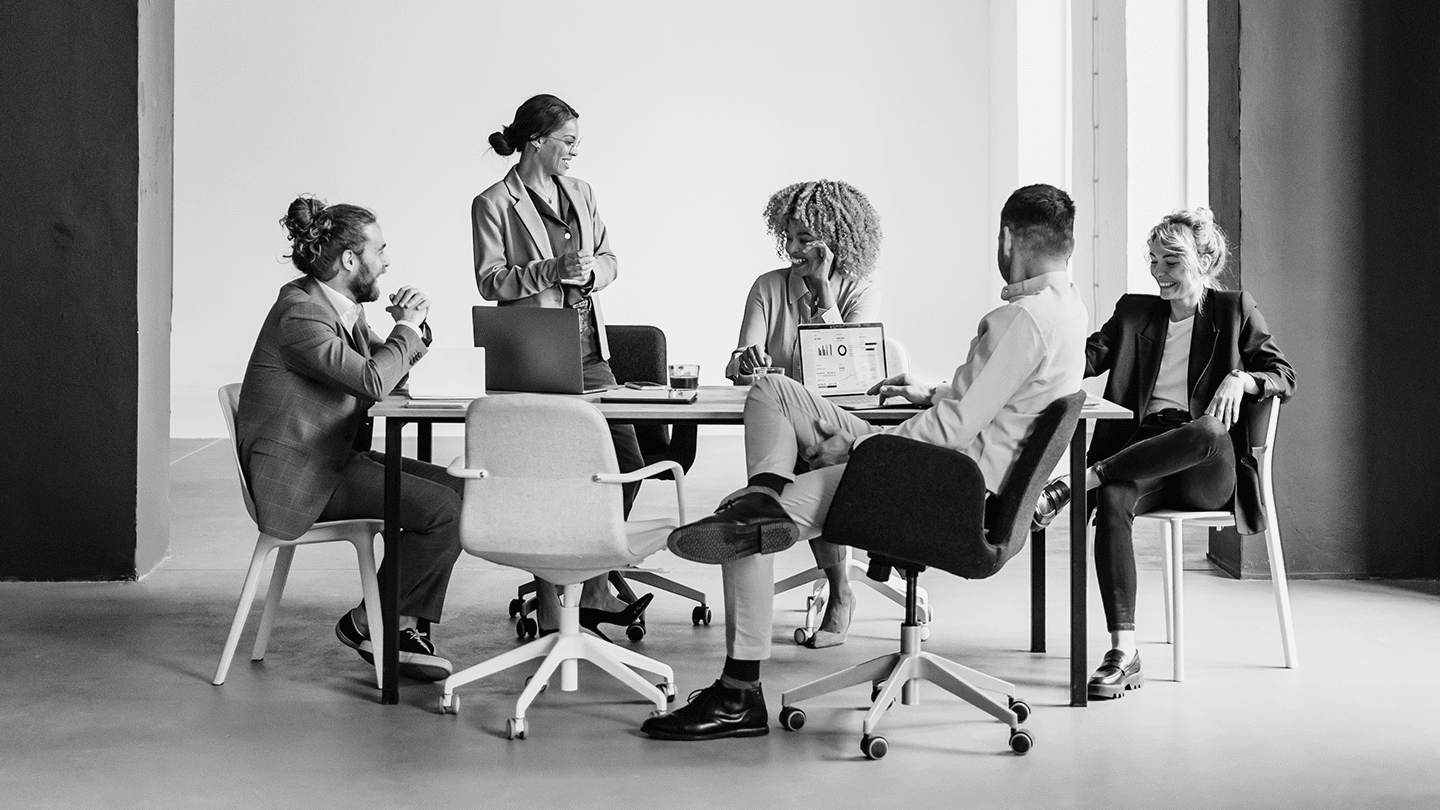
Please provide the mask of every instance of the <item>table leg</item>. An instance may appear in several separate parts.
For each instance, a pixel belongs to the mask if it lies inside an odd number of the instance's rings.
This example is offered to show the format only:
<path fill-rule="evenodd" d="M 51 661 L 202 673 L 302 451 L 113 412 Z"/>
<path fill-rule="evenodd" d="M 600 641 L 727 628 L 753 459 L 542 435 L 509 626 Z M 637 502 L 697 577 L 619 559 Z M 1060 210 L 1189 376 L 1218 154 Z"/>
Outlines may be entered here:
<path fill-rule="evenodd" d="M 1046 653 L 1046 619 L 1045 615 L 1046 593 L 1046 531 L 1041 529 L 1030 534 L 1031 574 L 1031 653 Z"/>
<path fill-rule="evenodd" d="M 398 704 L 398 611 L 399 589 L 399 508 L 401 493 L 401 469 L 402 453 L 401 436 L 405 423 L 405 419 L 387 418 L 386 429 L 384 519 L 384 554 L 381 568 L 384 573 L 381 587 L 383 652 L 382 657 L 383 679 L 381 704 Z"/>
<path fill-rule="evenodd" d="M 1086 520 L 1087 516 L 1085 481 L 1086 420 L 1082 417 L 1077 424 L 1070 448 L 1070 481 L 1074 494 L 1069 509 L 1070 518 L 1071 602 L 1071 637 L 1070 641 L 1071 675 L 1071 706 L 1085 707 L 1088 701 L 1087 686 L 1088 676 L 1086 632 L 1087 612 L 1088 557 Z"/>
<path fill-rule="evenodd" d="M 416 458 L 421 461 L 428 462 L 432 462 L 432 430 L 433 424 L 430 422 L 417 422 L 416 426 L 417 432 L 417 453 Z"/>

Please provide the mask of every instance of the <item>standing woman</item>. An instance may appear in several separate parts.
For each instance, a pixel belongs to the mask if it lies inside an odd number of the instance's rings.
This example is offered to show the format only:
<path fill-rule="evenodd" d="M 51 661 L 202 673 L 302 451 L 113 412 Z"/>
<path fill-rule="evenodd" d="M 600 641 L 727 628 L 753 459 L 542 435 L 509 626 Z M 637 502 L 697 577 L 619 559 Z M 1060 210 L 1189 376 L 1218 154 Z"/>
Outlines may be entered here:
<path fill-rule="evenodd" d="M 497 154 L 506 157 L 519 151 L 520 159 L 502 179 L 473 199 L 472 218 L 476 283 L 482 297 L 501 305 L 574 309 L 579 315 L 581 356 L 586 390 L 615 384 L 603 320 L 595 295 L 615 280 L 618 266 L 589 184 L 566 175 L 581 143 L 577 112 L 558 97 L 542 93 L 527 100 L 517 109 L 513 121 L 487 139 Z M 597 612 L 581 618 L 628 625 L 644 611 L 649 594 L 627 606 L 611 594 L 601 577 L 586 583 L 581 605 Z M 629 472 L 645 465 L 632 425 L 610 426 L 620 471 Z M 639 482 L 623 485 L 624 510 L 627 516 L 638 492 Z M 541 624 L 558 616 L 549 609 L 558 607 L 543 588 Z"/>
<path fill-rule="evenodd" d="M 1148 242 L 1150 272 L 1159 287 L 1159 295 L 1123 295 L 1109 321 L 1087 341 L 1087 378 L 1109 371 L 1104 397 L 1131 409 L 1135 416 L 1129 421 L 1100 421 L 1089 449 L 1085 485 L 1096 513 L 1095 561 L 1112 647 L 1087 685 L 1090 698 L 1115 698 L 1144 684 L 1135 638 L 1136 570 L 1132 539 L 1133 516 L 1153 509 L 1224 510 L 1234 506 L 1239 533 L 1252 534 L 1265 529 L 1257 464 L 1249 443 L 1247 419 L 1255 410 L 1241 406 L 1276 395 L 1286 402 L 1294 393 L 1295 371 L 1281 353 L 1251 295 L 1218 289 L 1227 253 L 1224 237 L 1206 208 L 1171 213 L 1150 231 Z M 1067 481 L 1057 478 L 1042 491 L 1035 522 L 1045 526 L 1071 497 Z"/>

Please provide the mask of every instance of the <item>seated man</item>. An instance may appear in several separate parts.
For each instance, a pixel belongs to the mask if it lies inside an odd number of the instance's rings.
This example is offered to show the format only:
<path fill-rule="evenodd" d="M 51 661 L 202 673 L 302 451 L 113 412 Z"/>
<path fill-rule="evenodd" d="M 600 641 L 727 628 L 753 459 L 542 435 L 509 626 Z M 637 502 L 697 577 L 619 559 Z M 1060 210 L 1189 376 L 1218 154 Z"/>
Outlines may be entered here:
<path fill-rule="evenodd" d="M 1088 315 L 1065 270 L 1073 245 L 1074 204 L 1063 190 L 1038 184 L 1015 191 L 1001 210 L 997 262 L 1007 285 L 1001 295 L 1007 303 L 983 317 L 966 359 L 949 384 L 927 387 L 906 374 L 887 379 L 870 392 L 902 397 L 926 410 L 899 425 L 882 430 L 829 403 L 788 378 L 772 375 L 758 379 L 748 395 L 744 415 L 748 486 L 727 498 L 714 515 L 673 531 L 669 548 L 682 558 L 723 565 L 728 655 L 720 678 L 679 711 L 645 721 L 642 731 L 663 739 L 698 740 L 768 734 L 768 716 L 760 683 L 760 662 L 769 658 L 773 601 L 773 555 L 800 540 L 818 536 L 853 446 L 881 431 L 954 449 L 976 460 L 991 495 L 1000 491 L 1038 416 L 1053 401 L 1081 388 Z M 813 471 L 795 477 L 795 459 L 804 457 Z M 831 593 L 849 610 L 853 610 L 853 593 Z"/>
<path fill-rule="evenodd" d="M 293 263 L 304 275 L 283 286 L 260 331 L 245 374 L 237 412 L 238 445 L 262 531 L 287 541 L 301 536 L 318 521 L 383 517 L 384 455 L 367 451 L 370 440 L 366 412 L 373 402 L 387 395 L 425 354 L 430 341 L 425 320 L 430 304 L 421 291 L 405 286 L 390 296 L 388 311 L 397 323 L 383 341 L 368 328 L 361 304 L 379 300 L 378 279 L 388 268 L 383 235 L 373 213 L 361 207 L 297 197 L 280 223 L 288 229 Z M 399 673 L 421 680 L 437 681 L 451 674 L 451 662 L 435 654 L 427 624 L 439 621 L 451 571 L 460 551 L 458 528 L 462 484 L 437 466 L 405 458 L 400 523 Z M 344 614 L 335 628 L 340 641 L 374 662 L 365 611 L 362 606 Z"/>

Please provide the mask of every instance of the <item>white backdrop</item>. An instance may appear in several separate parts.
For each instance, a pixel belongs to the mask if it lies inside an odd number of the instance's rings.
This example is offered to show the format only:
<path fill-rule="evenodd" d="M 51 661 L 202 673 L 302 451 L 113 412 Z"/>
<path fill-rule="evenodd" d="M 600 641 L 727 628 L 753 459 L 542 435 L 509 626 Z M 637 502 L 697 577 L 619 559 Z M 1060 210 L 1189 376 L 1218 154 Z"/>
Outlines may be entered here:
<path fill-rule="evenodd" d="M 885 235 L 876 279 L 883 291 L 886 330 L 907 344 L 914 369 L 930 379 L 945 379 L 963 357 L 979 317 L 999 303 L 993 244 L 998 211 L 992 209 L 988 0 L 882 3 L 865 0 L 681 2 L 311 2 L 230 0 L 176 5 L 175 271 L 172 367 L 172 436 L 223 436 L 214 396 L 217 386 L 241 378 L 256 332 L 279 287 L 293 275 L 279 218 L 301 191 L 373 208 L 384 230 L 392 263 L 381 289 L 415 284 L 437 301 L 430 317 L 440 345 L 469 345 L 469 307 L 481 302 L 474 284 L 469 212 L 471 198 L 503 175 L 511 161 L 489 152 L 485 139 L 532 93 L 553 92 L 579 110 L 583 144 L 571 172 L 593 185 L 619 261 L 620 277 L 600 298 L 610 323 L 652 323 L 667 331 L 671 361 L 699 362 L 705 384 L 718 384 L 737 333 L 742 300 L 755 275 L 781 265 L 759 215 L 769 195 L 792 181 L 841 178 L 864 190 L 881 214 Z M 390 319 L 374 304 L 368 319 L 382 328 Z"/>

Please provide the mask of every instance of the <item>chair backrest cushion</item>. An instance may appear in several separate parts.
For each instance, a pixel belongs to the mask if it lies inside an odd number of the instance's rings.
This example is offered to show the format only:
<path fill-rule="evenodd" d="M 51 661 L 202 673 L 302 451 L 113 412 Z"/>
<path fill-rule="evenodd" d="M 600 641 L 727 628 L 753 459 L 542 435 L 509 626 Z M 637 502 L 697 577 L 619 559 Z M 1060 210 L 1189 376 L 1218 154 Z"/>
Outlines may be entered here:
<path fill-rule="evenodd" d="M 557 567 L 605 567 L 605 560 L 629 557 L 620 485 L 593 481 L 594 474 L 619 472 L 607 422 L 592 404 L 573 398 L 526 394 L 503 394 L 476 399 L 468 408 L 466 424 L 466 467 L 485 470 L 485 477 L 466 481 L 461 520 L 462 545 L 469 553 L 532 571 Z"/>

